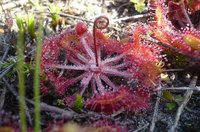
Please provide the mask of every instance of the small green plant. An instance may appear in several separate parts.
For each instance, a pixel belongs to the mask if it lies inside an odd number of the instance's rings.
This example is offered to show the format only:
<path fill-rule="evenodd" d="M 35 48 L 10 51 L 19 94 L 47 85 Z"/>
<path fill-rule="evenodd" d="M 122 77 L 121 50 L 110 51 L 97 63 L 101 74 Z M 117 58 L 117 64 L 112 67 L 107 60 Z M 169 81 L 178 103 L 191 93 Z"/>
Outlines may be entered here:
<path fill-rule="evenodd" d="M 76 111 L 81 111 L 84 105 L 83 102 L 83 97 L 82 96 L 77 94 L 76 97 L 74 104 L 74 106 L 73 106 Z"/>
<path fill-rule="evenodd" d="M 167 101 L 168 101 L 165 106 L 166 106 L 167 110 L 171 110 L 170 111 L 175 109 L 180 102 L 182 102 L 183 98 L 182 96 L 178 95 L 173 95 L 170 91 L 166 90 L 164 91 L 163 92 L 163 96 L 166 100 Z"/>
<path fill-rule="evenodd" d="M 20 30 L 24 30 L 24 34 L 26 30 L 27 32 L 30 36 L 32 40 L 35 38 L 35 20 L 34 15 L 30 14 L 26 14 L 28 15 L 22 17 L 22 16 L 19 17 L 18 15 L 16 18 L 17 25 L 19 29 Z"/>
<path fill-rule="evenodd" d="M 56 28 L 59 22 L 59 15 L 55 13 L 59 13 L 61 10 L 62 9 L 58 6 L 54 4 L 52 4 L 49 6 L 49 10 L 52 14 L 51 13 L 52 23 L 52 27 L 55 32 L 56 30 Z"/>
<path fill-rule="evenodd" d="M 168 102 L 170 103 L 166 103 L 166 108 L 170 111 L 174 110 L 177 106 L 176 102 Z"/>
<path fill-rule="evenodd" d="M 170 111 L 175 109 L 177 105 L 175 101 L 174 102 L 174 97 L 171 93 L 170 91 L 166 90 L 164 91 L 163 92 L 163 97 L 168 101 L 165 106 L 167 109 L 168 110 Z"/>
<path fill-rule="evenodd" d="M 24 35 L 24 31 L 25 28 L 23 22 L 23 18 L 20 16 L 16 16 L 16 23 L 18 27 L 20 33 L 22 33 L 22 31 Z"/>
<path fill-rule="evenodd" d="M 60 106 L 64 106 L 65 104 L 63 99 L 57 99 L 56 102 L 57 105 Z"/>
<path fill-rule="evenodd" d="M 29 0 L 29 3 L 37 9 L 39 9 L 40 8 L 39 1 L 40 0 Z"/>
<path fill-rule="evenodd" d="M 25 18 L 25 22 L 27 27 L 27 31 L 31 38 L 32 39 L 36 38 L 35 37 L 35 19 L 33 14 L 28 14 Z"/>
<path fill-rule="evenodd" d="M 144 10 L 145 6 L 145 0 L 131 0 L 129 1 L 133 3 L 136 10 L 140 13 Z"/>
<path fill-rule="evenodd" d="M 166 100 L 170 102 L 174 100 L 174 96 L 172 95 L 170 91 L 166 90 L 164 91 L 163 92 L 163 96 Z"/>

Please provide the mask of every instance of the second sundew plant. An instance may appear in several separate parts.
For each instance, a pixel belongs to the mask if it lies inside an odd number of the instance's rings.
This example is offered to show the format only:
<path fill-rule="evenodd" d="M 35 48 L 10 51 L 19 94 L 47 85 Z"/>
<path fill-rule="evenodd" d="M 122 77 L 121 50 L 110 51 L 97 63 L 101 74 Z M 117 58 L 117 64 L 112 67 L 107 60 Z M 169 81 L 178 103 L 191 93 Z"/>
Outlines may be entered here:
<path fill-rule="evenodd" d="M 41 60 L 42 76 L 45 76 L 41 85 L 43 94 L 48 94 L 53 86 L 55 91 L 55 92 L 66 100 L 66 105 L 73 107 L 76 95 L 82 96 L 84 100 L 84 107 L 96 111 L 111 114 L 120 110 L 123 110 L 127 112 L 137 112 L 148 107 L 151 92 L 159 83 L 159 75 L 161 71 L 161 66 L 158 65 L 161 61 L 160 49 L 152 47 L 152 43 L 143 41 L 141 38 L 144 28 L 141 26 L 134 28 L 134 32 L 129 42 L 123 43 L 115 39 L 106 36 L 101 30 L 106 28 L 108 26 L 109 22 L 108 18 L 104 16 L 100 16 L 95 20 L 92 33 L 88 31 L 87 27 L 84 23 L 80 22 L 76 25 L 74 29 L 69 28 L 62 32 L 62 33 L 46 39 L 44 41 L 42 49 L 42 56 Z"/>
<path fill-rule="evenodd" d="M 150 22 L 149 27 L 153 33 L 152 37 L 153 37 L 160 41 L 177 49 L 179 52 L 189 56 L 196 59 L 200 60 L 200 32 L 198 28 L 199 24 L 195 24 L 195 20 L 191 19 L 191 15 L 195 15 L 196 14 L 191 14 L 200 9 L 200 3 L 199 1 L 189 0 L 185 0 L 183 1 L 181 0 L 177 2 L 173 2 L 172 0 L 167 0 L 167 5 L 163 4 L 166 0 L 159 0 L 161 1 L 155 0 L 152 3 L 152 5 L 157 8 L 155 8 L 155 20 Z"/>

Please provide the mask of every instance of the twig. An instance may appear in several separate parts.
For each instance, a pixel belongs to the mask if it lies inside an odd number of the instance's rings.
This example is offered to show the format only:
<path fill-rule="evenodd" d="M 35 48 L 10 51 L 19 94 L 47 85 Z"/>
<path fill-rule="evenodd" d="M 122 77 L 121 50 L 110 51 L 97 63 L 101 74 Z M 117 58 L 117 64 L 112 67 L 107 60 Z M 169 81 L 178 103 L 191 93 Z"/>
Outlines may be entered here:
<path fill-rule="evenodd" d="M 200 114 L 200 111 L 198 110 L 194 110 L 190 108 L 189 109 L 186 105 L 185 109 L 190 112 L 197 114 Z"/>
<path fill-rule="evenodd" d="M 14 65 L 11 65 L 5 69 L 1 71 L 0 72 L 0 79 L 8 73 L 13 66 Z M 2 56 L 1 61 L 2 63 L 5 59 L 8 53 L 10 47 L 8 46 L 5 51 L 3 57 Z"/>
<path fill-rule="evenodd" d="M 18 94 L 15 89 L 11 86 L 5 78 L 1 79 L 3 80 L 3 82 L 8 90 L 16 97 L 17 97 L 18 100 Z"/>
<path fill-rule="evenodd" d="M 85 21 L 91 23 L 93 23 L 93 21 L 83 18 L 69 14 L 63 13 L 52 12 L 44 11 L 40 12 L 42 11 L 34 11 L 34 13 L 41 13 L 52 14 L 56 14 L 61 16 L 68 17 L 80 20 Z"/>
<path fill-rule="evenodd" d="M 57 113 L 62 115 L 64 119 L 65 118 L 70 119 L 75 115 L 75 112 L 69 111 L 67 111 L 63 109 L 53 106 L 49 105 L 45 103 L 42 102 L 40 103 L 41 111 L 47 111 Z M 19 96 L 16 90 L 8 83 L 6 79 L 3 78 L 3 82 L 4 81 L 6 86 L 11 93 L 18 99 L 19 99 Z M 34 101 L 33 101 L 29 99 L 25 98 L 26 101 L 31 104 L 34 105 Z"/>
<path fill-rule="evenodd" d="M 162 71 L 165 72 L 173 72 L 180 71 L 184 71 L 184 69 L 166 69 Z"/>
<path fill-rule="evenodd" d="M 173 125 L 170 129 L 169 132 L 175 132 L 175 130 L 177 126 L 181 115 L 183 110 L 187 104 L 191 97 L 193 93 L 193 90 L 187 90 L 184 96 L 184 100 L 183 101 L 179 107 L 176 114 L 175 121 Z M 198 77 L 196 74 L 192 79 L 189 86 L 190 87 L 192 88 L 196 86 L 196 84 Z"/>
<path fill-rule="evenodd" d="M 2 58 L 1 61 L 2 63 L 4 61 L 8 53 L 10 47 L 8 46 L 6 49 Z"/>
<path fill-rule="evenodd" d="M 9 66 L 5 69 L 0 72 L 0 79 L 4 77 L 12 68 L 14 65 L 11 65 Z"/>
<path fill-rule="evenodd" d="M 42 102 L 40 103 L 41 111 L 46 111 L 56 113 L 61 114 L 63 118 L 70 119 L 75 115 L 75 112 L 71 111 L 66 111 L 65 109 L 57 108 L 59 107 L 49 105 L 45 103 Z M 33 105 L 34 105 L 34 101 L 30 100 L 31 99 L 26 99 L 27 102 Z"/>
<path fill-rule="evenodd" d="M 119 115 L 124 112 L 124 109 L 121 110 L 117 112 L 112 114 L 111 117 L 113 118 Z"/>
<path fill-rule="evenodd" d="M 5 84 L 8 89 L 17 99 L 18 100 L 19 100 L 19 96 L 17 92 L 15 90 L 8 82 L 4 77 L 3 80 Z M 32 119 L 30 115 L 29 108 L 28 109 L 27 105 L 25 105 L 26 110 L 26 114 L 28 118 L 29 124 L 32 125 Z"/>
<path fill-rule="evenodd" d="M 1 79 L 9 72 L 10 72 L 11 69 L 15 66 L 16 62 L 20 60 L 19 58 L 17 61 L 15 56 L 14 58 L 16 61 L 11 65 L 7 67 L 7 68 L 2 70 L 1 72 L 0 70 L 0 79 Z M 26 53 L 28 54 L 24 56 L 26 57 L 32 53 L 35 52 L 35 49 L 34 49 L 28 53 Z"/>
<path fill-rule="evenodd" d="M 148 127 L 149 125 L 149 123 L 147 123 L 147 124 L 141 127 L 136 130 L 132 131 L 134 132 L 138 132 Z"/>
<path fill-rule="evenodd" d="M 0 97 L 0 112 L 3 107 L 5 101 L 5 97 L 6 93 L 7 92 L 5 87 L 4 86 Z"/>
<path fill-rule="evenodd" d="M 112 19 L 109 21 L 116 22 L 124 21 L 133 20 L 137 20 L 143 18 L 152 16 L 153 15 L 149 13 L 147 14 L 143 14 L 137 15 L 126 17 L 121 18 L 117 19 Z"/>
<path fill-rule="evenodd" d="M 96 117 L 97 118 L 108 119 L 112 121 L 116 120 L 114 119 L 115 117 L 115 115 L 107 115 L 103 113 L 100 113 L 92 111 L 83 111 L 83 113 L 78 115 L 78 118 L 80 118 L 80 116 L 85 118 L 86 117 L 92 118 Z M 75 117 L 76 119 L 76 116 Z"/>
<path fill-rule="evenodd" d="M 155 124 L 157 119 L 158 111 L 158 107 L 160 102 L 160 98 L 162 93 L 162 91 L 158 91 L 157 94 L 158 95 L 156 100 L 156 104 L 155 104 L 153 116 L 150 128 L 150 132 L 153 132 L 155 127 Z"/>
<path fill-rule="evenodd" d="M 193 90 L 200 91 L 200 87 L 169 87 L 169 88 L 155 89 L 155 91 L 159 91 L 168 90 Z"/>
<path fill-rule="evenodd" d="M 80 17 L 65 13 L 52 12 L 44 11 L 43 12 L 39 11 L 34 11 L 34 13 L 41 13 L 52 14 L 56 14 L 61 16 L 68 17 L 80 20 L 85 21 L 89 23 L 94 23 L 92 22 L 94 21 L 90 20 Z M 137 20 L 143 18 L 152 16 L 153 15 L 149 13 L 147 14 L 135 15 L 133 16 L 120 18 L 118 19 L 112 19 L 109 21 L 116 22 L 124 21 L 131 20 Z"/>

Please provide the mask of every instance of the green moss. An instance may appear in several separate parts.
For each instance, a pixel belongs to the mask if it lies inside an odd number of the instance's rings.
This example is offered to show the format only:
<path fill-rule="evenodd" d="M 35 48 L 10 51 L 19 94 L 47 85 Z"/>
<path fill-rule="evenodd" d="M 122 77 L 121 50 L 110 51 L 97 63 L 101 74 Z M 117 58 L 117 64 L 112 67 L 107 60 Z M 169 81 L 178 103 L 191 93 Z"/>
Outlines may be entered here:
<path fill-rule="evenodd" d="M 76 97 L 76 99 L 74 103 L 73 108 L 77 111 L 81 111 L 83 107 L 83 97 L 81 95 L 77 94 Z"/>

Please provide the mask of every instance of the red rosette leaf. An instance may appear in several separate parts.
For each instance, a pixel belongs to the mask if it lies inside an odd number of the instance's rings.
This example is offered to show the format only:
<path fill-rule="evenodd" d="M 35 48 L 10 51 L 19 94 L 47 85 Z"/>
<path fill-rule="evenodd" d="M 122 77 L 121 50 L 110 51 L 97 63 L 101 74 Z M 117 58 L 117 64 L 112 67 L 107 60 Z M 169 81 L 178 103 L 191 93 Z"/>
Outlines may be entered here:
<path fill-rule="evenodd" d="M 97 95 L 93 97 L 87 101 L 86 102 L 85 106 L 90 109 L 97 112 L 102 112 L 106 114 L 111 114 L 116 112 L 122 110 L 133 112 L 137 112 L 143 109 L 147 108 L 149 96 L 142 96 L 136 94 L 139 92 L 134 92 L 128 89 L 128 88 L 123 87 L 118 90 L 113 92 L 108 92 L 102 95 Z M 146 98 L 148 97 L 148 99 Z"/>
<path fill-rule="evenodd" d="M 73 81 L 69 79 L 67 79 L 63 77 L 59 77 L 55 79 L 54 83 L 56 90 L 56 91 L 58 95 L 64 95 L 66 90 L 70 87 L 69 86 L 73 84 Z"/>
<path fill-rule="evenodd" d="M 128 71 L 133 74 L 133 78 L 136 80 L 137 79 L 146 87 L 155 87 L 155 84 L 159 84 L 158 79 L 160 74 L 162 70 L 161 59 L 163 59 L 163 57 L 161 54 L 161 50 L 160 48 L 155 46 L 153 43 L 144 41 L 142 37 L 143 35 L 147 35 L 144 32 L 148 30 L 145 27 L 141 26 L 137 26 L 133 28 L 133 41 L 132 43 L 128 43 L 123 45 L 124 49 L 124 53 L 125 51 L 127 54 L 125 61 L 133 65 L 129 67 Z"/>
<path fill-rule="evenodd" d="M 150 89 L 149 91 L 147 87 L 147 89 L 143 87 L 139 87 L 137 90 L 133 91 L 132 92 L 129 99 L 127 101 L 124 105 L 125 105 L 125 109 L 128 111 L 136 113 L 141 112 L 139 111 L 144 110 L 148 108 L 149 108 L 150 94 Z"/>
<path fill-rule="evenodd" d="M 59 63 L 58 57 L 60 52 L 61 46 L 57 44 L 59 43 L 59 39 L 56 35 L 55 37 L 52 37 L 44 40 L 42 48 L 41 59 L 41 67 L 44 71 L 45 68 L 43 67 L 47 64 L 50 64 Z"/>
<path fill-rule="evenodd" d="M 45 86 L 44 82 L 41 82 L 40 85 L 41 88 L 40 89 L 41 94 L 44 95 L 48 95 L 49 91 L 48 87 L 46 86 Z"/>
<path fill-rule="evenodd" d="M 127 98 L 129 94 L 128 89 L 124 88 L 123 88 L 121 89 L 120 89 L 116 91 L 108 92 L 103 95 L 96 95 L 87 101 L 86 102 L 85 106 L 87 107 L 85 108 L 88 108 L 97 112 L 102 112 L 107 114 L 111 114 L 118 111 L 123 109 L 123 101 Z"/>

